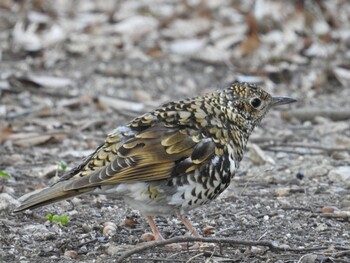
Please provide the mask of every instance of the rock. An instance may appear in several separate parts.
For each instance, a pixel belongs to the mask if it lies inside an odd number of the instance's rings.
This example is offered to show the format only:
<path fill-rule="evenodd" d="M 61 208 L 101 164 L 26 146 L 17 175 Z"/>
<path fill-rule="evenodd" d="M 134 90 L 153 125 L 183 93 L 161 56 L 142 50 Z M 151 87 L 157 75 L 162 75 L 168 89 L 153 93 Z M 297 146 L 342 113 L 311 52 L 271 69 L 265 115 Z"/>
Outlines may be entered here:
<path fill-rule="evenodd" d="M 116 234 L 116 230 L 117 228 L 115 223 L 111 222 L 106 222 L 102 225 L 104 225 L 103 230 L 103 235 L 107 237 L 112 236 Z"/>
<path fill-rule="evenodd" d="M 340 166 L 333 169 L 329 172 L 328 177 L 331 181 L 339 183 L 343 183 L 347 185 L 348 186 L 350 186 L 350 166 Z"/>
<path fill-rule="evenodd" d="M 264 152 L 259 146 L 255 144 L 251 144 L 250 149 L 250 157 L 253 164 L 257 165 L 261 165 L 267 163 L 274 165 L 275 165 L 275 162 L 272 157 L 271 157 Z"/>
<path fill-rule="evenodd" d="M 324 176 L 329 172 L 329 168 L 328 168 L 324 166 L 316 166 L 305 169 L 304 175 L 305 177 L 310 179 L 315 178 L 323 177 Z"/>
<path fill-rule="evenodd" d="M 173 38 L 190 38 L 195 37 L 200 34 L 207 32 L 210 28 L 211 24 L 209 20 L 205 18 L 196 18 L 187 20 L 183 19 L 178 19 L 173 22 L 170 26 L 162 31 L 162 35 L 166 37 Z"/>
<path fill-rule="evenodd" d="M 75 259 L 78 257 L 78 253 L 76 251 L 72 250 L 67 250 L 66 252 L 65 250 L 64 256 L 68 258 Z"/>
<path fill-rule="evenodd" d="M 331 206 L 326 206 L 321 209 L 322 213 L 334 213 L 334 211 L 339 210 L 337 207 Z"/>
<path fill-rule="evenodd" d="M 196 39 L 186 39 L 176 40 L 171 43 L 169 47 L 170 51 L 173 53 L 181 54 L 182 55 L 187 55 L 196 53 L 203 49 L 205 45 L 206 41 L 205 39 L 198 39 L 194 38 Z"/>
<path fill-rule="evenodd" d="M 193 56 L 198 60 L 199 60 L 210 63 L 218 63 L 220 64 L 226 61 L 227 61 L 230 56 L 230 52 L 226 50 L 223 50 L 213 46 L 206 46 L 198 53 Z"/>
<path fill-rule="evenodd" d="M 349 153 L 345 152 L 336 151 L 332 153 L 331 156 L 334 160 L 343 160 L 350 159 L 350 157 Z"/>
<path fill-rule="evenodd" d="M 1 193 L 0 196 L 0 211 L 4 210 L 8 210 L 13 208 L 19 205 L 21 203 L 18 201 L 9 194 L 7 193 Z"/>
<path fill-rule="evenodd" d="M 159 22 L 154 18 L 146 16 L 133 16 L 128 18 L 127 18 L 116 24 L 115 28 L 114 26 L 114 31 L 123 35 L 123 36 L 128 38 L 132 40 L 133 42 L 137 42 L 141 37 L 157 28 Z"/>

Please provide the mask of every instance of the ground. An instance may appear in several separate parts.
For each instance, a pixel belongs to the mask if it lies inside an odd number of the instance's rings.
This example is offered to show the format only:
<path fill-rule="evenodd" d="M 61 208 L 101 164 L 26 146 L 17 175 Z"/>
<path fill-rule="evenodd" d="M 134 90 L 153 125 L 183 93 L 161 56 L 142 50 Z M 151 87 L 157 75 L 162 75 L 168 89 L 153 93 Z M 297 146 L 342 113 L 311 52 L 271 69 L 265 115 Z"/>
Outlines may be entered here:
<path fill-rule="evenodd" d="M 253 133 L 237 175 L 228 189 L 212 203 L 189 212 L 188 216 L 203 236 L 223 241 L 201 249 L 172 250 L 159 245 L 124 258 L 122 262 L 350 262 L 350 106 L 350 63 L 349 20 L 350 4 L 345 1 L 255 1 L 166 1 L 5 1 L 0 3 L 0 248 L 0 262 L 115 262 L 122 254 L 146 243 L 142 235 L 151 230 L 140 213 L 127 207 L 122 200 L 111 196 L 82 196 L 17 215 L 12 212 L 22 194 L 50 185 L 66 170 L 77 164 L 101 143 L 108 132 L 164 102 L 202 94 L 224 87 L 234 81 L 254 82 L 273 94 L 290 96 L 298 99 L 297 103 L 271 111 Z M 186 230 L 175 217 L 157 217 L 156 221 L 165 238 L 187 235 Z M 48 220 L 48 213 L 69 217 L 68 224 Z M 276 248 L 267 247 L 265 241 Z"/>

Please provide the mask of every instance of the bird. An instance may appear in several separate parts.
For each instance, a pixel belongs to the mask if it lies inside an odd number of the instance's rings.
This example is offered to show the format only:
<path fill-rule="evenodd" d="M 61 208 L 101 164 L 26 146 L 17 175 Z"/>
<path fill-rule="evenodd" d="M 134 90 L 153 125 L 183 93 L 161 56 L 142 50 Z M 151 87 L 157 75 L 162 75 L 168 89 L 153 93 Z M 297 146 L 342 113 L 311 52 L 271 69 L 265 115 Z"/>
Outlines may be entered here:
<path fill-rule="evenodd" d="M 194 237 L 201 237 L 184 213 L 190 210 L 206 204 L 218 197 L 229 185 L 239 167 L 249 136 L 272 107 L 295 102 L 293 98 L 285 96 L 272 96 L 257 85 L 249 83 L 235 82 L 223 89 L 205 95 L 166 103 L 153 110 L 131 120 L 128 124 L 118 127 L 108 134 L 104 142 L 78 165 L 59 178 L 57 182 L 52 185 L 25 195 L 19 199 L 20 204 L 13 212 L 19 212 L 29 209 L 30 210 L 79 195 L 89 193 L 104 193 L 122 197 L 129 206 L 144 215 L 152 231 L 155 240 L 164 240 L 154 221 L 153 216 L 176 215 Z"/>

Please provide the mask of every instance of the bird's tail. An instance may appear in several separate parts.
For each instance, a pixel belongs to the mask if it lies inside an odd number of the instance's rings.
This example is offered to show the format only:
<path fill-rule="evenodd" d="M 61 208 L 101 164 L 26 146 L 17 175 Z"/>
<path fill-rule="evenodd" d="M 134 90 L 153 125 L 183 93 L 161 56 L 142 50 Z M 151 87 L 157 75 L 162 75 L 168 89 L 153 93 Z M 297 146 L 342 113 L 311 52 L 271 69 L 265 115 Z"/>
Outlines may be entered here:
<path fill-rule="evenodd" d="M 68 181 L 62 181 L 52 186 L 32 192 L 25 195 L 18 199 L 21 203 L 20 207 L 15 208 L 13 212 L 20 212 L 29 209 L 34 209 L 52 203 L 73 197 L 93 190 L 93 188 L 86 188 L 69 190 L 65 190 L 67 185 L 71 183 Z"/>

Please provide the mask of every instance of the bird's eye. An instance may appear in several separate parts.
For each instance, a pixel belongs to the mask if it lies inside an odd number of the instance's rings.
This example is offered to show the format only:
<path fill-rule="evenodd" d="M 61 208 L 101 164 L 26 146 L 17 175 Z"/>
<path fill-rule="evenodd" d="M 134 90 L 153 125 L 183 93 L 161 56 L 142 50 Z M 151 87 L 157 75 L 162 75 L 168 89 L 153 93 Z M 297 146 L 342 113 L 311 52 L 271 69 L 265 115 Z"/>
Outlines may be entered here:
<path fill-rule="evenodd" d="M 258 108 L 261 104 L 261 100 L 258 98 L 253 98 L 250 102 L 250 103 L 254 108 Z"/>

